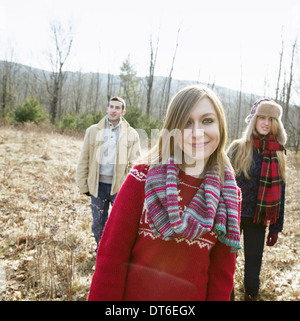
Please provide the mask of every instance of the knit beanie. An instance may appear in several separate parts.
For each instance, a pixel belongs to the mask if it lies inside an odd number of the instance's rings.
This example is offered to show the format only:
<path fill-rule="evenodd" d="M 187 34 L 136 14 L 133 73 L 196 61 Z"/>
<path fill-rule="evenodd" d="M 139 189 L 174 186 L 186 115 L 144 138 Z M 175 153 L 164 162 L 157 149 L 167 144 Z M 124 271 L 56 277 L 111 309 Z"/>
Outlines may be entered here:
<path fill-rule="evenodd" d="M 251 109 L 250 114 L 246 117 L 245 121 L 248 125 L 246 132 L 246 140 L 250 142 L 250 139 L 256 124 L 256 120 L 257 116 L 269 116 L 278 120 L 278 131 L 276 135 L 277 142 L 284 146 L 287 140 L 287 135 L 281 120 L 282 114 L 282 107 L 274 101 L 268 98 L 261 98 L 255 102 Z"/>

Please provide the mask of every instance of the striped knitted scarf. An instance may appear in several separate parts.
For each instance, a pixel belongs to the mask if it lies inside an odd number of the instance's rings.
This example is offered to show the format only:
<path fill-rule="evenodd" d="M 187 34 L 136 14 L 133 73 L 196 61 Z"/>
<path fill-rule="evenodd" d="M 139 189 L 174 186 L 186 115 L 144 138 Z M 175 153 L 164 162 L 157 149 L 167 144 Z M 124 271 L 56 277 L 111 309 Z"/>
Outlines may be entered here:
<path fill-rule="evenodd" d="M 263 159 L 260 177 L 258 196 L 254 222 L 261 222 L 264 218 L 264 222 L 266 225 L 268 221 L 272 224 L 276 223 L 276 220 L 279 214 L 281 200 L 283 181 L 279 171 L 279 166 L 276 151 L 283 151 L 284 147 L 277 142 L 274 135 L 270 135 L 264 136 L 254 135 L 254 146 L 263 152 Z"/>
<path fill-rule="evenodd" d="M 177 180 L 179 169 L 171 155 L 167 164 L 158 166 L 152 165 L 149 169 L 145 186 L 145 199 L 147 207 L 147 219 L 150 227 L 154 235 L 166 241 L 178 238 L 183 238 L 191 240 L 201 237 L 205 233 L 212 231 L 218 236 L 219 241 L 231 247 L 231 251 L 234 252 L 241 248 L 240 243 L 239 218 L 240 208 L 240 191 L 236 184 L 234 176 L 230 170 L 225 166 L 225 182 L 223 186 L 220 180 L 217 163 L 214 171 L 207 171 L 202 184 L 189 204 L 183 212 L 179 210 Z"/>

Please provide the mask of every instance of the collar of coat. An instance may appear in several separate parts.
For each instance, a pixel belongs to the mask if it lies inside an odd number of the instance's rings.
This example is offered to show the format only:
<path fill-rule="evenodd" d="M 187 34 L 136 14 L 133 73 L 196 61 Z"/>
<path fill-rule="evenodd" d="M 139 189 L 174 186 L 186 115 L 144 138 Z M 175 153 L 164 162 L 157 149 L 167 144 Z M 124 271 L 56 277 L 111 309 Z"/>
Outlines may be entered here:
<path fill-rule="evenodd" d="M 105 128 L 106 124 L 106 120 L 108 119 L 108 115 L 106 115 L 106 116 L 102 118 L 99 122 L 96 127 L 100 130 Z M 130 127 L 130 125 L 125 119 L 122 115 L 121 118 L 121 125 L 120 123 L 121 129 L 128 127 L 126 128 Z"/>

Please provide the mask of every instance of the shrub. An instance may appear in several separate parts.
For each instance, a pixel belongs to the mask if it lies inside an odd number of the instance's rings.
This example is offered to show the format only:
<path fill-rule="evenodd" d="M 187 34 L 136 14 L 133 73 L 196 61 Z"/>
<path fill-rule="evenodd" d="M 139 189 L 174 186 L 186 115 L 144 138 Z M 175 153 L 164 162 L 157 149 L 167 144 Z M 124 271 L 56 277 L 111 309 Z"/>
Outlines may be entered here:
<path fill-rule="evenodd" d="M 15 120 L 18 122 L 22 122 L 31 121 L 37 123 L 46 119 L 48 116 L 45 112 L 43 107 L 41 106 L 39 101 L 36 97 L 32 96 L 26 100 L 20 105 L 16 108 L 15 113 Z"/>
<path fill-rule="evenodd" d="M 161 129 L 162 127 L 162 121 L 152 116 L 146 114 L 142 114 L 142 113 L 141 109 L 137 108 L 128 108 L 125 115 L 126 120 L 128 121 L 132 128 L 145 130 L 146 134 L 147 133 L 148 137 L 150 137 L 151 131 L 151 129 Z"/>
<path fill-rule="evenodd" d="M 10 124 L 10 125 L 14 123 L 15 118 L 15 114 L 13 110 L 9 105 L 5 110 L 0 113 L 0 125 L 1 123 L 6 124 Z"/>
<path fill-rule="evenodd" d="M 88 128 L 90 126 L 99 122 L 103 115 L 101 111 L 97 112 L 95 112 L 90 114 L 86 113 L 79 114 L 69 113 L 65 114 L 62 118 L 62 120 L 60 124 L 60 127 L 64 130 L 84 130 Z"/>
<path fill-rule="evenodd" d="M 125 112 L 124 118 L 128 121 L 131 126 L 131 127 L 135 128 L 139 128 L 139 120 L 142 116 L 142 113 L 140 108 L 131 107 L 127 109 L 126 110 L 126 114 Z"/>
<path fill-rule="evenodd" d="M 65 114 L 59 124 L 60 128 L 64 130 L 85 130 L 90 126 L 99 122 L 104 116 L 100 110 L 99 112 L 89 113 L 80 113 L 82 114 L 69 113 Z M 126 111 L 125 118 L 133 128 L 137 129 L 141 129 L 145 131 L 150 138 L 151 133 L 151 129 L 162 129 L 162 122 L 155 118 L 146 114 L 142 114 L 141 108 L 128 108 Z"/>

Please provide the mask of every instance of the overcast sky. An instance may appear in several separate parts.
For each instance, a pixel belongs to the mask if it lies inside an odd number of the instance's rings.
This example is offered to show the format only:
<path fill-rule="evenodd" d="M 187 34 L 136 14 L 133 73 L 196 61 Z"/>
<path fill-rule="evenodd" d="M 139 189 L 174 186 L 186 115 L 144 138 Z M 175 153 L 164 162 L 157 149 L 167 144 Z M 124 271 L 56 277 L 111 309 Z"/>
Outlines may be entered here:
<path fill-rule="evenodd" d="M 147 0 L 83 0 L 0 0 L 0 59 L 9 59 L 36 67 L 50 69 L 49 62 L 46 53 L 51 47 L 50 21 L 57 19 L 65 25 L 72 24 L 74 31 L 74 43 L 66 68 L 75 71 L 109 72 L 119 74 L 122 61 L 129 55 L 139 75 L 144 76 L 148 73 L 149 53 L 149 39 L 152 34 L 155 43 L 158 34 L 160 39 L 155 75 L 168 76 L 175 47 L 178 27 L 180 27 L 179 44 L 172 78 L 190 80 L 211 81 L 230 88 L 239 89 L 241 70 L 243 75 L 243 87 L 245 91 L 263 94 L 266 80 L 271 90 L 275 91 L 282 34 L 285 41 L 285 65 L 288 73 L 292 44 L 296 37 L 300 22 L 300 0 L 253 0 L 249 1 L 233 0 Z M 299 70 L 299 51 L 297 57 L 297 65 Z"/>

